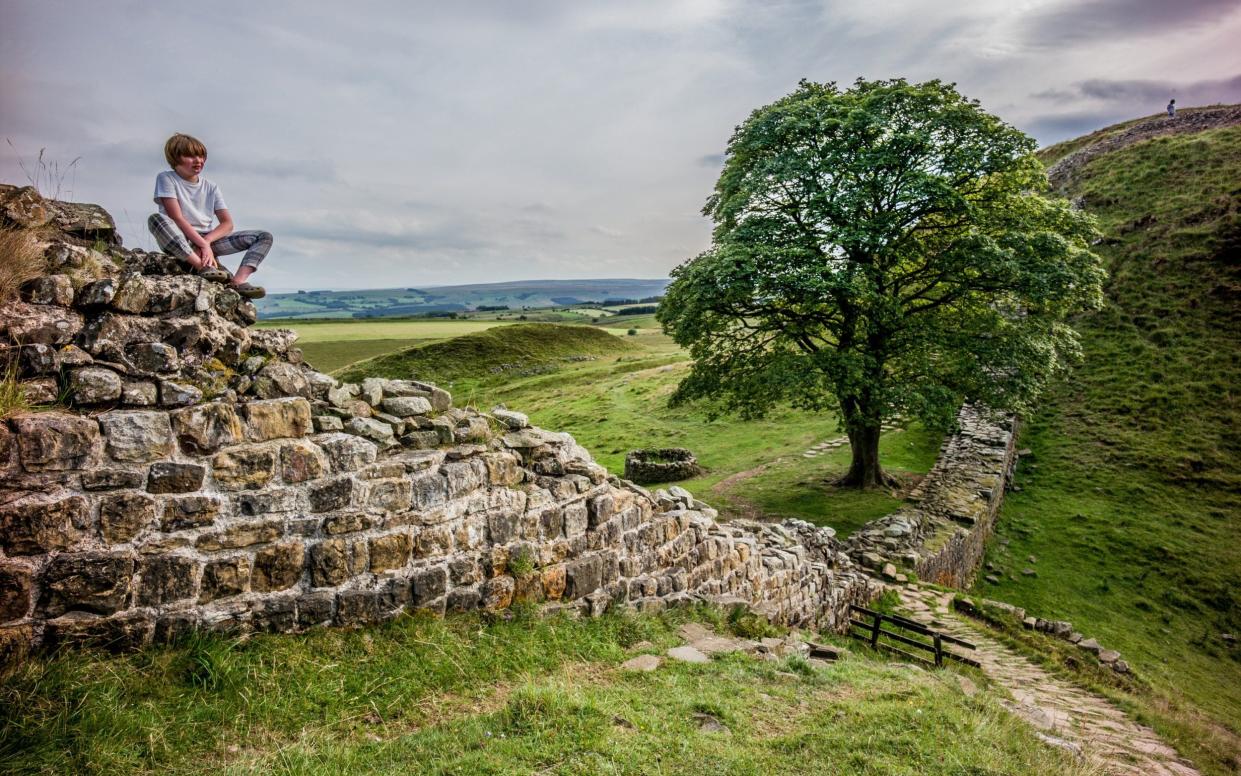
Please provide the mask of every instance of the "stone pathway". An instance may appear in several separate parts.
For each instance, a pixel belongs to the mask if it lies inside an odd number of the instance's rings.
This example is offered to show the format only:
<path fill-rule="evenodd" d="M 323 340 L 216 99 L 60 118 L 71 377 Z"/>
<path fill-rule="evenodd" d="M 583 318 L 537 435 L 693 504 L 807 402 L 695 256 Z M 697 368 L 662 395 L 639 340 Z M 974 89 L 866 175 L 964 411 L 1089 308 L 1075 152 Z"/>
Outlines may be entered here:
<path fill-rule="evenodd" d="M 820 442 L 812 446 L 800 455 L 805 458 L 812 458 L 829 453 L 841 447 L 849 445 L 849 440 L 847 436 L 842 436 Z M 882 433 L 894 432 L 898 433 L 903 430 L 896 419 L 882 423 L 881 428 Z"/>
<path fill-rule="evenodd" d="M 1013 696 L 1006 707 L 1035 727 L 1043 741 L 1081 754 L 1095 762 L 1108 774 L 1115 776 L 1199 776 L 1199 772 L 1187 763 L 1152 730 L 1133 721 L 1107 700 L 1058 678 L 988 635 L 978 626 L 951 610 L 952 593 L 943 593 L 914 586 L 899 588 L 902 605 L 912 618 L 977 645 L 974 656 L 981 664 L 984 672 Z"/>

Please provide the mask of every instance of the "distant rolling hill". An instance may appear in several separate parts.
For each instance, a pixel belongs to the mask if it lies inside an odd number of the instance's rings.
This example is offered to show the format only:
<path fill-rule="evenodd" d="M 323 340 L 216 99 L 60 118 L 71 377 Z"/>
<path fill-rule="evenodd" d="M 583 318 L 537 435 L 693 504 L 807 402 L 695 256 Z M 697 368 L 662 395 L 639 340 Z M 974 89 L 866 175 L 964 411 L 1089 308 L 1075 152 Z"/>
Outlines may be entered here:
<path fill-rule="evenodd" d="M 475 310 L 481 306 L 535 309 L 609 300 L 640 300 L 662 295 L 669 279 L 645 279 L 532 280 L 436 287 L 333 291 L 299 291 L 295 293 L 273 294 L 257 302 L 260 317 L 265 319 L 288 318 L 353 318 L 418 315 L 436 312 L 453 312 Z"/>

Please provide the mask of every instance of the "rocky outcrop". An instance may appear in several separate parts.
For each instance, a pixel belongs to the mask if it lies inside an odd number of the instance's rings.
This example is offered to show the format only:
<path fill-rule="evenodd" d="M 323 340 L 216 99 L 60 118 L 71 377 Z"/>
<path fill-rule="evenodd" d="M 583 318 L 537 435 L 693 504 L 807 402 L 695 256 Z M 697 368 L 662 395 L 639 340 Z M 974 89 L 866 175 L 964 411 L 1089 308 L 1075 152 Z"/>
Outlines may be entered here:
<path fill-rule="evenodd" d="M 226 288 L 184 273 L 166 256 L 122 249 L 93 225 L 85 237 L 52 229 L 50 220 L 40 224 L 50 272 L 24 288 L 22 299 L 0 313 L 0 334 L 29 398 L 51 406 L 0 422 L 0 656 L 19 657 L 35 645 L 87 641 L 129 646 L 172 638 L 191 629 L 293 631 L 319 626 L 373 623 L 406 611 L 497 610 L 522 602 L 593 615 L 620 604 L 647 610 L 705 598 L 753 606 L 777 622 L 833 629 L 846 627 L 848 603 L 872 598 L 877 586 L 854 566 L 830 531 L 794 520 L 777 525 L 717 524 L 715 512 L 680 489 L 658 497 L 610 474 L 568 435 L 534 428 L 519 411 L 455 408 L 447 391 L 418 381 L 370 379 L 344 385 L 304 364 L 292 331 L 253 330 L 254 307 Z M 24 192 L 25 214 L 40 211 Z"/>

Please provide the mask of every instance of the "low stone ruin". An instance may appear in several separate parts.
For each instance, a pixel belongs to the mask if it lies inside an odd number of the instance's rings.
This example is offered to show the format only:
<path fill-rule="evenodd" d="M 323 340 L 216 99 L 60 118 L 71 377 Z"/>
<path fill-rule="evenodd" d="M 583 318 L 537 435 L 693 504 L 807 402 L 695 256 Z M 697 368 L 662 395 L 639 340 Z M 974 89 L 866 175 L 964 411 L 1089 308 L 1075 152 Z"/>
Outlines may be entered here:
<path fill-rule="evenodd" d="M 657 498 L 636 484 L 610 475 L 570 435 L 534 428 L 520 412 L 453 407 L 449 392 L 418 381 L 370 379 L 345 385 L 305 364 L 292 331 L 252 329 L 254 306 L 227 288 L 184 273 L 166 256 L 122 249 L 107 214 L 97 207 L 43 201 L 32 189 L 0 188 L 0 228 L 34 228 L 50 267 L 0 313 L 0 341 L 27 396 L 40 407 L 0 422 L 0 662 L 19 659 L 33 647 L 87 641 L 127 648 L 201 629 L 233 633 L 369 624 L 409 611 L 497 610 L 521 602 L 588 615 L 619 605 L 648 610 L 702 599 L 745 604 L 778 622 L 832 630 L 847 627 L 849 603 L 872 599 L 879 587 L 851 561 L 831 531 L 793 520 L 780 524 L 716 523 L 716 512 L 683 491 Z"/>
<path fill-rule="evenodd" d="M 649 484 L 679 481 L 699 476 L 703 471 L 692 452 L 684 448 L 651 448 L 631 451 L 626 457 L 624 466 L 625 478 L 639 484 Z"/>

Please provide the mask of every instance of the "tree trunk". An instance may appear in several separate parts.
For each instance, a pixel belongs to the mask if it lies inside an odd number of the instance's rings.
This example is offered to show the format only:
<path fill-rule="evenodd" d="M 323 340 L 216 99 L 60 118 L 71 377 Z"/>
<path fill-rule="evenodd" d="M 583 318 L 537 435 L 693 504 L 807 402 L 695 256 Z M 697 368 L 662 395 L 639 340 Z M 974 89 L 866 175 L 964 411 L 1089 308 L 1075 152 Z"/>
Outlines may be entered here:
<path fill-rule="evenodd" d="M 885 475 L 880 465 L 878 448 L 881 430 L 880 425 L 877 423 L 849 429 L 848 434 L 852 451 L 852 462 L 848 473 L 838 481 L 838 485 L 863 489 L 872 488 L 884 488 L 892 485 L 894 481 Z"/>

